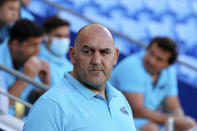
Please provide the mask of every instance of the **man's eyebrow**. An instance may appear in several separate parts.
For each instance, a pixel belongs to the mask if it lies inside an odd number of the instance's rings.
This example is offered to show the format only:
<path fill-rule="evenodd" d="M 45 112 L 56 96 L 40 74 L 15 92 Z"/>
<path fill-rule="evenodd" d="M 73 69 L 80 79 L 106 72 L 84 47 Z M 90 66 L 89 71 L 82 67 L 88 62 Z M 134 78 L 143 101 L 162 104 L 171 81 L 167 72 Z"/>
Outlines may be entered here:
<path fill-rule="evenodd" d="M 103 48 L 98 50 L 102 51 L 111 51 L 111 49 L 109 48 Z"/>
<path fill-rule="evenodd" d="M 84 48 L 90 49 L 94 49 L 94 48 L 87 45 L 85 45 L 81 48 L 85 49 Z"/>
<path fill-rule="evenodd" d="M 96 49 L 87 45 L 85 45 L 81 48 L 84 49 L 96 50 Z M 100 48 L 102 49 L 98 49 L 98 51 L 102 51 L 111 52 L 111 49 L 109 48 Z"/>

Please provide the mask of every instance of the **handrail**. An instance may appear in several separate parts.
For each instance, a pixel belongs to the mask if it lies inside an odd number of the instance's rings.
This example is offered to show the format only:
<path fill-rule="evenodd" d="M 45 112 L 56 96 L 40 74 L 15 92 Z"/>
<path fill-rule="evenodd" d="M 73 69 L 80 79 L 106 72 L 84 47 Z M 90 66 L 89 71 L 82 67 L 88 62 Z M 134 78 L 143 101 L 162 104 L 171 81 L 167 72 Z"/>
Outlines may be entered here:
<path fill-rule="evenodd" d="M 64 7 L 63 6 L 53 2 L 51 2 L 48 0 L 41 0 L 44 2 L 55 7 L 60 10 L 63 10 L 72 14 L 79 17 L 84 20 L 90 23 L 99 23 L 97 22 L 92 20 L 87 17 L 86 17 L 75 11 L 68 8 Z M 135 40 L 134 39 L 129 37 L 129 36 L 122 33 L 116 31 L 110 28 L 109 28 L 113 34 L 117 35 L 129 41 L 130 42 L 135 44 L 143 48 L 146 48 L 146 44 L 139 41 Z M 179 59 L 178 58 L 177 63 L 178 63 L 190 68 L 196 71 L 197 71 L 197 67 Z"/>
<path fill-rule="evenodd" d="M 49 89 L 49 86 L 46 85 L 38 82 L 33 79 L 30 77 L 26 75 L 11 68 L 5 66 L 1 64 L 0 65 L 0 69 L 1 69 L 17 77 L 18 78 L 23 80 L 33 85 L 38 88 L 43 89 L 41 90 L 45 90 Z"/>
<path fill-rule="evenodd" d="M 0 90 L 0 95 L 3 95 L 8 97 L 9 98 L 15 100 L 13 101 L 17 101 L 25 105 L 26 106 L 31 108 L 32 106 L 33 105 L 29 103 L 24 101 L 23 100 L 12 95 L 8 93 L 4 92 Z"/>

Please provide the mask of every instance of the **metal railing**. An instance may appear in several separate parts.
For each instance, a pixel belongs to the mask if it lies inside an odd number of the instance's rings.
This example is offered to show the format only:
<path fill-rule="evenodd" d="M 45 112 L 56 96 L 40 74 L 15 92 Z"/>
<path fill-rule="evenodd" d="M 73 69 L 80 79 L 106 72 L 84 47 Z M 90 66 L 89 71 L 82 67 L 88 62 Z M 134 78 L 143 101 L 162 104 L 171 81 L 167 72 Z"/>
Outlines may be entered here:
<path fill-rule="evenodd" d="M 33 79 L 30 77 L 26 75 L 11 68 L 5 66 L 1 64 L 0 65 L 0 69 L 1 69 L 15 76 L 20 79 L 25 81 L 35 86 L 36 87 L 41 88 L 39 89 L 45 90 L 49 89 L 49 86 L 46 85 L 38 82 Z"/>
<path fill-rule="evenodd" d="M 18 78 L 27 82 L 42 90 L 46 90 L 49 89 L 49 86 L 46 85 L 38 82 L 26 75 L 11 68 L 5 66 L 1 64 L 0 65 L 0 69 L 17 77 Z M 9 98 L 15 100 L 13 101 L 17 101 L 25 105 L 26 106 L 31 108 L 32 106 L 33 105 L 29 103 L 24 101 L 23 100 L 12 95 L 8 93 L 1 91 L 0 90 L 0 94 L 5 96 Z"/>
<path fill-rule="evenodd" d="M 21 103 L 30 108 L 32 107 L 32 104 L 29 103 L 24 101 L 23 100 L 12 95 L 8 93 L 4 92 L 0 90 L 0 95 L 3 95 L 15 101 L 17 101 Z"/>

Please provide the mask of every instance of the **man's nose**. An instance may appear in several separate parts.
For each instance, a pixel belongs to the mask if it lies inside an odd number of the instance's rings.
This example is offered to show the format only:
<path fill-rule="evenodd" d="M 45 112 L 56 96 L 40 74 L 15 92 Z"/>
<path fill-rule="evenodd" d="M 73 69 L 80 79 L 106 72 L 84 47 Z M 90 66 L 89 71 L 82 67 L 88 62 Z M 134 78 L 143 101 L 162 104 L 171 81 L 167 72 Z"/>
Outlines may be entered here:
<path fill-rule="evenodd" d="M 151 65 L 155 65 L 156 63 L 156 58 L 155 57 L 151 57 L 149 60 Z"/>
<path fill-rule="evenodd" d="M 101 56 L 99 52 L 100 51 L 95 51 L 95 54 L 94 52 L 91 62 L 91 64 L 93 64 L 97 65 L 101 64 Z"/>

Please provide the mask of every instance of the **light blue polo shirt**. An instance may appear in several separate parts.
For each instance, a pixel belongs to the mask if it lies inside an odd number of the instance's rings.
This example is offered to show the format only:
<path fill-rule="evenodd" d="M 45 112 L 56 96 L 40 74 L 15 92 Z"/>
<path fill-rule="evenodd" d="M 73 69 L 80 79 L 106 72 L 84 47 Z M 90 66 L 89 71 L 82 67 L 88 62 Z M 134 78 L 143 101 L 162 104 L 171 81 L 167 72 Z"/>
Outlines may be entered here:
<path fill-rule="evenodd" d="M 65 57 L 67 56 L 63 57 L 57 57 L 50 52 L 49 51 L 46 47 L 45 45 L 47 44 L 43 43 L 41 45 L 41 50 L 39 56 L 39 58 L 43 59 L 48 61 L 50 66 L 51 80 L 50 85 L 51 83 L 51 87 L 52 86 L 59 81 L 59 79 L 63 78 L 64 74 L 64 72 L 71 71 L 72 71 L 73 67 L 73 66 L 70 61 Z"/>
<path fill-rule="evenodd" d="M 49 89 L 34 105 L 29 113 L 23 129 L 25 131 L 58 131 L 56 130 L 63 131 L 136 131 L 134 124 L 132 112 L 130 108 L 128 103 L 123 95 L 119 91 L 114 88 L 108 82 L 106 85 L 106 94 L 108 101 L 106 101 L 104 97 L 100 95 L 93 92 L 82 84 L 68 73 L 65 73 L 65 78 L 59 81 L 57 85 Z"/>
<path fill-rule="evenodd" d="M 145 69 L 143 64 L 143 60 L 145 53 L 146 52 L 141 52 L 132 55 L 126 58 L 117 65 L 114 70 L 110 79 L 110 81 L 114 87 L 116 87 L 121 91 L 142 93 L 144 96 L 144 106 L 149 109 L 152 110 L 156 110 L 157 108 L 166 97 L 175 96 L 177 95 L 177 82 L 176 75 L 172 67 L 169 67 L 161 71 L 160 75 L 156 84 L 153 83 L 151 76 Z M 145 119 L 133 119 L 135 120 L 136 128 L 138 129 L 144 124 L 147 122 Z"/>
<path fill-rule="evenodd" d="M 0 53 L 1 51 L 3 55 L 4 56 L 0 58 L 0 64 L 1 64 L 10 68 L 14 68 L 14 66 L 12 60 L 10 49 L 7 42 L 8 42 L 8 39 L 5 39 L 7 40 L 3 42 L 6 42 L 1 45 L 0 46 Z M 5 81 L 5 85 L 8 91 L 8 88 L 14 84 L 16 80 L 16 77 L 15 76 L 10 74 L 6 72 L 3 72 L 3 76 Z M 21 95 L 20 98 L 27 101 L 28 96 L 33 89 L 35 89 L 35 87 L 29 84 L 24 90 Z M 36 76 L 35 79 L 36 81 L 40 82 L 40 80 L 38 76 Z M 22 72 L 22 68 L 24 67 L 21 67 L 19 71 Z"/>

